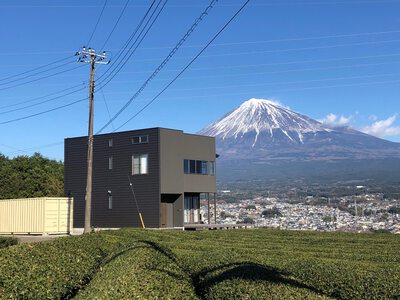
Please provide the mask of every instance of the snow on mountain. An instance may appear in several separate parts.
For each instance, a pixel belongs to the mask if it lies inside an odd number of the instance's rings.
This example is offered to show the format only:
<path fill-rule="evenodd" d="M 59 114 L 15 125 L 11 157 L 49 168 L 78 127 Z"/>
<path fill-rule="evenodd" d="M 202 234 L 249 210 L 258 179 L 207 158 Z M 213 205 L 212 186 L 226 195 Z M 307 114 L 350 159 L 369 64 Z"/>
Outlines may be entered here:
<path fill-rule="evenodd" d="M 257 99 L 251 99 L 241 104 L 238 108 L 232 111 L 199 132 L 199 134 L 216 137 L 217 149 L 222 159 L 233 159 L 237 160 L 250 159 L 264 162 L 273 160 L 298 161 L 322 160 L 326 161 L 348 159 L 400 158 L 400 144 L 387 141 L 362 133 L 349 127 L 333 128 L 328 127 L 317 121 L 289 109 L 271 100 Z"/>
<path fill-rule="evenodd" d="M 326 128 L 319 122 L 298 113 L 294 112 L 271 100 L 259 99 L 253 98 L 244 102 L 236 109 L 210 125 L 199 132 L 199 134 L 207 135 L 217 137 L 221 139 L 232 138 L 241 138 L 247 133 L 255 132 L 254 140 L 251 146 L 255 146 L 261 132 L 268 132 L 270 139 L 275 137 L 279 134 L 289 141 L 297 143 L 303 143 L 305 133 L 328 132 L 332 130 Z"/>

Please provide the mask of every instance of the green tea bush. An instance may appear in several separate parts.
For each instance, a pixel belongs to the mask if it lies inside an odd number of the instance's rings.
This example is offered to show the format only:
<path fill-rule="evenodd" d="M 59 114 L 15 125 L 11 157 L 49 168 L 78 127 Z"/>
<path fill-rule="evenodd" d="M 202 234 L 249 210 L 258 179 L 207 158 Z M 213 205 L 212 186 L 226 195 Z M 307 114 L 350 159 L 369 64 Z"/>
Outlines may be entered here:
<path fill-rule="evenodd" d="M 32 245 L 20 245 L 0 250 L 0 299 L 117 299 L 333 299 L 400 299 L 400 236 L 384 234 L 355 234 L 304 232 L 269 230 L 235 230 L 190 232 L 159 230 L 124 229 L 50 241 Z"/>
<path fill-rule="evenodd" d="M 0 251 L 0 299 L 66 299 L 70 298 L 92 278 L 105 259 L 129 245 L 129 241 L 113 236 L 109 236 L 102 234 L 91 234 L 78 237 L 73 237 L 61 238 L 48 242 L 33 244 L 25 244 L 12 247 Z"/>
<path fill-rule="evenodd" d="M 104 266 L 96 275 L 87 288 L 82 290 L 75 299 L 164 299 L 197 299 L 190 277 L 176 264 L 174 257 L 172 257 L 163 249 L 155 244 L 147 242 L 138 242 L 135 246 L 125 251 L 118 255 Z"/>
<path fill-rule="evenodd" d="M 14 245 L 18 244 L 18 240 L 16 238 L 12 237 L 4 237 L 0 236 L 0 249 L 3 248 L 5 248 Z"/>

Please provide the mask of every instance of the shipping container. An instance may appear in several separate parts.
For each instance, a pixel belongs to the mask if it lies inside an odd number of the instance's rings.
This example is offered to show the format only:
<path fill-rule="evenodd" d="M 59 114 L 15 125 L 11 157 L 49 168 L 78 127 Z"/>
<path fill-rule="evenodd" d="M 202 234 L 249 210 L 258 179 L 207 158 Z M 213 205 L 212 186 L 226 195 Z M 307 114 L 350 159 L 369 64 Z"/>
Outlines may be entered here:
<path fill-rule="evenodd" d="M 72 232 L 73 220 L 73 199 L 71 198 L 41 197 L 43 198 L 6 199 L 0 201 L 0 234 L 68 234 Z"/>

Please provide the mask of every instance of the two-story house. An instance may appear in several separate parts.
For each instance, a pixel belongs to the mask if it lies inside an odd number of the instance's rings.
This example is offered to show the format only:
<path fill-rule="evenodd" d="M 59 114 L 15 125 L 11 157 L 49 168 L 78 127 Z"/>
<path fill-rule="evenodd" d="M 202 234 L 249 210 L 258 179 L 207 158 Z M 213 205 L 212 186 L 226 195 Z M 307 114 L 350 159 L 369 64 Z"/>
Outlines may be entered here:
<path fill-rule="evenodd" d="M 151 128 L 145 129 L 98 135 L 94 135 L 93 170 L 92 214 L 92 226 L 102 228 L 141 227 L 138 212 L 142 214 L 146 227 L 182 227 L 186 224 L 194 224 L 203 222 L 200 212 L 200 198 L 215 199 L 216 187 L 216 161 L 215 138 L 185 133 L 183 131 L 163 128 Z M 83 228 L 84 222 L 87 151 L 87 137 L 65 138 L 65 195 L 74 197 L 74 228 Z"/>

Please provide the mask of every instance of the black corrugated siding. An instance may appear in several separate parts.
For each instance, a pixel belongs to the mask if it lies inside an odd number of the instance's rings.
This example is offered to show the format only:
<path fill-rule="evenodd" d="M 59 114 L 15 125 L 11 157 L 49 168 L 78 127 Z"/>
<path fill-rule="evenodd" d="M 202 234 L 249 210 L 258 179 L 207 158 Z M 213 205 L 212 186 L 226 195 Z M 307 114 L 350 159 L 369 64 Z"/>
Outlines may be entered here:
<path fill-rule="evenodd" d="M 159 170 L 160 166 L 159 157 L 159 131 L 157 127 L 151 129 L 139 130 L 94 136 L 92 214 L 92 225 L 96 227 L 109 228 L 141 226 L 136 207 L 129 185 L 128 175 L 130 175 L 138 203 L 143 216 L 146 227 L 159 227 L 159 207 L 160 197 Z M 87 137 L 65 139 L 65 194 L 71 193 L 74 198 L 74 227 L 79 228 L 84 226 L 84 203 L 86 180 Z M 132 156 L 136 154 L 148 154 L 148 175 L 132 175 Z M 132 145 L 132 136 L 149 134 L 149 143 Z M 108 190 L 112 191 L 113 203 L 113 208 L 108 210 Z M 113 156 L 113 170 L 108 170 L 108 160 L 109 156 Z M 109 138 L 113 138 L 113 146 L 109 148 L 108 143 Z"/>

